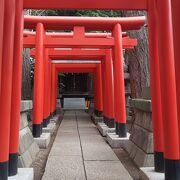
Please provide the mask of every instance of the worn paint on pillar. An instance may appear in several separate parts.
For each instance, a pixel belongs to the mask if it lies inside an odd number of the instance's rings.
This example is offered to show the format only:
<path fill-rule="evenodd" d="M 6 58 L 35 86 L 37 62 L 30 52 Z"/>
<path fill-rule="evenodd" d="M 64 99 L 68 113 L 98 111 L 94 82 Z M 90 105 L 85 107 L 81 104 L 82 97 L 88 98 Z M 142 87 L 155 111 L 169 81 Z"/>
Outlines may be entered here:
<path fill-rule="evenodd" d="M 34 90 L 33 109 L 33 136 L 36 137 L 40 137 L 40 136 L 42 132 L 42 124 L 41 126 L 43 119 L 43 105 L 44 93 L 43 95 L 44 87 L 44 47 L 43 43 L 44 35 L 45 31 L 44 30 L 43 24 L 39 23 L 37 24 L 36 33 L 36 52 L 35 61 L 34 80 Z"/>
<path fill-rule="evenodd" d="M 115 40 L 115 44 L 113 50 L 114 51 L 113 54 L 114 62 L 113 60 L 114 70 L 114 100 L 115 118 L 117 127 L 116 130 L 120 137 L 126 137 L 127 132 L 126 125 L 126 109 L 125 96 L 124 77 L 123 58 L 122 38 L 122 31 L 121 26 L 120 24 L 116 24 L 113 31 L 113 35 Z"/>
<path fill-rule="evenodd" d="M 148 25 L 149 45 L 149 52 L 150 72 L 150 79 L 152 106 L 152 122 L 153 126 L 154 150 L 154 163 L 155 171 L 158 172 L 164 172 L 164 153 L 163 155 L 164 150 L 163 129 L 162 115 L 161 100 L 161 94 L 159 65 L 158 38 L 156 27 L 158 26 L 156 17 L 157 17 L 155 4 L 155 0 L 149 0 L 148 19 Z"/>
<path fill-rule="evenodd" d="M 10 128 L 11 108 L 11 104 L 12 86 L 12 82 L 13 62 L 13 58 L 14 38 L 14 34 L 15 12 L 15 0 L 6 0 L 5 3 L 4 23 L 3 44 L 3 53 L 2 55 L 3 59 L 2 63 L 1 80 L 0 109 L 0 116 L 1 114 L 0 123 L 0 179 L 6 180 L 8 175 L 8 171 L 9 149 Z"/>
<path fill-rule="evenodd" d="M 14 49 L 13 70 L 12 83 L 12 87 L 11 108 L 11 114 L 10 131 L 9 160 L 9 176 L 12 176 L 17 174 L 18 155 L 19 141 L 19 136 L 20 116 L 20 110 L 21 94 L 22 66 L 22 59 L 23 39 L 23 0 L 16 0 L 16 9 L 15 24 Z"/>
<path fill-rule="evenodd" d="M 171 5 L 170 0 L 162 0 L 160 1 L 156 1 L 157 8 L 158 30 L 159 58 L 160 72 L 161 90 L 162 112 L 163 123 L 164 135 L 164 147 L 165 169 L 165 179 L 168 180 L 172 179 L 175 180 L 180 180 L 180 163 L 179 140 L 179 135 L 177 113 L 177 103 L 175 73 L 174 55 L 173 36 L 172 20 L 171 11 Z"/>

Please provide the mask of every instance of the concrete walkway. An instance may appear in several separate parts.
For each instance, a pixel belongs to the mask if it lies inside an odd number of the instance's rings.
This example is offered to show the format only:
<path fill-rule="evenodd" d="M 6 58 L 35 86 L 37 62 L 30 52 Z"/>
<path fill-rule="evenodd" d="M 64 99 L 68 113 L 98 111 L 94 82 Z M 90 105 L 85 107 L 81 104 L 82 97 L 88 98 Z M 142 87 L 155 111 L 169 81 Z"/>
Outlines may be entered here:
<path fill-rule="evenodd" d="M 123 166 L 113 151 L 103 138 L 99 133 L 95 126 L 92 122 L 88 114 L 82 111 L 66 111 L 62 122 L 58 131 L 57 136 L 55 140 L 48 158 L 44 175 L 42 179 L 45 180 L 130 180 L 132 179 L 128 172 Z"/>

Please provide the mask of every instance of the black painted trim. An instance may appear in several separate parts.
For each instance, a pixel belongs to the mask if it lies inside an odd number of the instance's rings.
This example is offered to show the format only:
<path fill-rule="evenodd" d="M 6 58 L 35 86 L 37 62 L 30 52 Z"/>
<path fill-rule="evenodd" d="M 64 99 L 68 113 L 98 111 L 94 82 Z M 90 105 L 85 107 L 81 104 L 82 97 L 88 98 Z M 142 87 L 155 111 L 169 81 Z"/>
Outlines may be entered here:
<path fill-rule="evenodd" d="M 154 154 L 154 163 L 155 171 L 158 172 L 159 172 L 163 173 L 164 171 L 164 153 L 163 152 L 159 152 L 155 151 Z"/>
<path fill-rule="evenodd" d="M 40 137 L 42 133 L 42 124 L 33 124 L 33 137 L 36 138 Z"/>
<path fill-rule="evenodd" d="M 102 117 L 102 114 L 103 112 L 96 109 L 94 109 L 94 114 L 98 117 Z"/>
<path fill-rule="evenodd" d="M 40 133 L 42 134 L 43 122 L 41 122 L 41 126 Z"/>
<path fill-rule="evenodd" d="M 165 180 L 180 180 L 180 160 L 173 160 L 165 159 Z"/>
<path fill-rule="evenodd" d="M 0 180 L 7 180 L 8 178 L 8 161 L 4 162 L 0 162 Z"/>
<path fill-rule="evenodd" d="M 53 115 L 54 117 L 57 113 L 56 109 L 53 113 Z"/>
<path fill-rule="evenodd" d="M 127 128 L 125 123 L 118 123 L 118 133 L 119 137 L 127 137 Z"/>
<path fill-rule="evenodd" d="M 9 169 L 8 174 L 9 176 L 13 176 L 17 174 L 18 172 L 18 153 L 12 153 L 14 154 L 9 154 Z"/>
<path fill-rule="evenodd" d="M 47 126 L 50 122 L 51 116 L 48 116 L 47 121 Z"/>
<path fill-rule="evenodd" d="M 47 127 L 48 123 L 47 124 L 47 119 L 43 119 L 42 126 L 43 127 Z"/>
<path fill-rule="evenodd" d="M 117 136 L 119 133 L 119 123 L 116 122 L 115 125 L 115 129 Z"/>
<path fill-rule="evenodd" d="M 107 119 L 104 115 L 103 117 L 103 120 L 106 125 L 107 125 Z"/>
<path fill-rule="evenodd" d="M 114 128 L 115 126 L 115 120 L 113 118 L 109 119 L 111 118 L 107 118 L 107 126 L 110 128 Z"/>

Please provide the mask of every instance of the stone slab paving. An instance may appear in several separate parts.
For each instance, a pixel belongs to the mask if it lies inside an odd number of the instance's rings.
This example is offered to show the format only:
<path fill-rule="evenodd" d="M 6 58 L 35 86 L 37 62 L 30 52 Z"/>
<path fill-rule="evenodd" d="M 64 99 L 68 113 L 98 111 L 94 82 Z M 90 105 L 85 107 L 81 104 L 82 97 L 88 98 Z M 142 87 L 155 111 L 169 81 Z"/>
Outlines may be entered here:
<path fill-rule="evenodd" d="M 48 159 L 46 166 L 44 175 L 42 179 L 45 180 L 102 180 L 128 180 L 132 179 L 128 172 L 123 166 L 113 151 L 110 147 L 106 142 L 90 119 L 90 116 L 83 111 L 66 111 L 62 122 L 59 129 L 55 140 L 50 153 Z"/>

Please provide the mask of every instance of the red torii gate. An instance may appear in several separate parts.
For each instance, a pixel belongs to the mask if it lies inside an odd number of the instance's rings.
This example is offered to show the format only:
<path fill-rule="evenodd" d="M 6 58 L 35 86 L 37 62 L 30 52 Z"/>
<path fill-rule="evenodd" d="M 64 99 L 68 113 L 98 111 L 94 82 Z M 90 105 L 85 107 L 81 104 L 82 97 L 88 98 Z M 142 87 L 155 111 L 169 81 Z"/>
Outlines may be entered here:
<path fill-rule="evenodd" d="M 91 60 L 95 59 L 104 58 L 104 57 L 106 54 L 106 50 L 82 50 L 78 49 L 66 50 L 54 50 L 50 49 L 49 52 L 49 57 L 52 59 L 91 59 Z M 135 39 L 131 39 L 127 37 L 125 37 L 123 43 L 123 47 L 126 48 L 132 48 L 137 45 L 137 40 Z M 115 118 L 111 115 L 110 118 L 108 117 L 105 112 L 105 118 L 107 123 L 109 126 L 110 127 L 114 127 L 114 121 L 112 121 Z M 31 56 L 35 56 L 35 52 L 31 51 Z M 28 46 L 29 46 L 28 42 L 27 41 L 23 43 L 25 44 L 23 45 L 27 46 L 28 43 Z M 34 44 L 29 45 L 32 46 L 35 46 L 35 42 Z M 44 117 L 44 119 L 49 119 L 46 117 Z M 111 113 L 109 114 L 112 114 L 112 110 L 111 109 Z M 109 119 L 113 119 L 110 121 L 109 120 Z M 60 33 L 59 36 L 61 36 Z M 107 87 L 103 88 L 106 89 L 106 88 Z M 101 35 L 100 33 L 99 35 Z M 106 78 L 108 78 L 107 76 Z M 110 100 L 109 102 L 111 102 Z M 27 33 L 26 34 L 27 36 Z"/>
<path fill-rule="evenodd" d="M 102 89 L 102 79 L 101 64 L 96 64 L 96 68 L 82 68 L 84 69 L 80 68 L 76 68 L 68 67 L 70 68 L 65 68 L 61 66 L 62 64 L 62 62 L 59 68 L 57 68 L 59 73 L 93 73 L 94 85 L 94 99 L 95 113 L 98 115 L 102 114 L 103 110 L 103 102 L 102 98 L 103 100 Z"/>
<path fill-rule="evenodd" d="M 55 76 L 57 77 L 57 73 L 59 72 L 64 73 L 70 72 L 68 73 L 93 73 L 95 78 L 94 84 L 99 87 L 95 91 L 95 95 L 97 99 L 98 97 L 98 101 L 96 101 L 95 106 L 96 107 L 98 111 L 103 111 L 102 94 L 102 86 L 101 69 L 101 64 L 79 64 L 67 63 L 62 63 L 60 64 L 53 64 L 51 65 L 55 67 Z M 56 78 L 54 83 L 52 79 L 52 82 L 53 86 L 51 102 L 51 113 L 53 113 L 56 109 L 56 102 L 57 92 L 56 88 L 57 88 Z M 52 74 L 52 78 L 54 75 L 54 74 Z M 54 73 L 53 71 L 52 73 Z"/>
<path fill-rule="evenodd" d="M 155 163 L 159 162 L 156 168 L 157 171 L 163 171 L 162 163 L 165 158 L 165 178 L 168 179 L 174 178 L 175 179 L 180 179 L 179 166 L 179 162 L 180 156 L 179 149 L 178 124 L 179 116 L 177 116 L 177 104 L 180 100 L 176 98 L 176 88 L 179 89 L 179 82 L 175 79 L 174 64 L 178 65 L 179 49 L 178 49 L 180 40 L 178 28 L 179 29 L 178 17 L 179 13 L 179 4 L 178 0 L 161 0 L 157 1 L 153 0 L 113 0 L 115 1 L 107 0 L 100 1 L 92 0 L 93 1 L 86 0 L 75 2 L 72 0 L 64 0 L 60 4 L 58 0 L 44 0 L 46 1 L 38 0 L 12 0 L 0 1 L 1 6 L 0 19 L 1 26 L 0 27 L 0 48 L 3 42 L 3 53 L 0 57 L 2 63 L 2 56 L 4 60 L 2 64 L 1 84 L 1 103 L 4 108 L 1 113 L 2 119 L 7 119 L 7 124 L 2 124 L 0 130 L 2 137 L 0 147 L 0 149 L 6 149 L 0 155 L 0 164 L 2 171 L 0 171 L 0 177 L 7 178 L 7 166 L 9 147 L 8 149 L 9 141 L 9 131 L 11 138 L 17 136 L 16 132 L 10 132 L 10 126 L 9 127 L 10 117 L 6 115 L 11 111 L 20 110 L 15 106 L 10 108 L 8 104 L 19 103 L 20 95 L 20 84 L 19 80 L 21 71 L 14 74 L 13 77 L 13 82 L 17 82 L 13 86 L 13 91 L 17 91 L 16 96 L 12 96 L 11 101 L 2 97 L 11 97 L 11 90 L 10 92 L 12 81 L 11 76 L 7 76 L 6 72 L 12 72 L 13 53 L 12 48 L 14 32 L 14 19 L 15 13 L 14 9 L 16 8 L 16 18 L 15 35 L 16 39 L 14 47 L 16 49 L 21 49 L 22 46 L 21 41 L 22 30 L 23 8 L 35 8 L 39 9 L 43 8 L 50 9 L 99 9 L 146 10 L 148 11 L 148 21 L 151 27 L 149 27 L 150 41 L 150 48 L 151 46 L 150 57 L 151 67 L 157 67 L 151 71 L 157 73 L 151 73 L 151 89 L 152 103 L 153 117 L 153 125 L 155 129 L 162 130 L 160 114 L 162 113 L 164 123 L 163 130 L 167 135 L 165 137 L 164 146 L 161 146 L 162 140 L 155 144 L 156 151 L 155 153 L 160 160 L 156 159 Z M 15 57 L 16 62 L 13 66 L 14 69 L 18 69 L 18 64 L 21 65 L 21 56 L 22 54 L 15 50 L 16 58 Z M 14 115 L 11 121 L 11 127 L 15 127 L 12 124 L 18 125 L 19 121 L 19 115 Z M 162 101 L 162 112 L 161 111 L 161 107 L 157 106 L 159 99 L 156 97 L 161 97 Z M 156 137 L 161 137 L 163 131 L 154 131 L 158 136 Z M 16 151 L 10 148 L 10 159 Z M 14 170 L 11 174 L 11 162 L 10 164 L 10 175 L 14 175 Z M 160 85 L 158 84 L 159 80 L 159 68 L 160 66 Z M 172 31 L 172 23 L 171 19 L 173 19 L 174 26 Z M 171 13 L 171 1 L 173 8 Z M 3 17 L 6 19 L 3 25 Z M 174 43 L 173 40 L 173 31 L 174 29 Z M 157 44 L 157 39 L 161 40 L 158 42 L 159 46 Z M 2 29 L 5 31 L 3 35 Z M 173 56 L 173 52 L 175 52 L 175 56 Z M 4 8 L 6 14 L 4 15 Z M 13 70 L 14 73 L 17 70 Z M 171 149 L 168 147 L 174 147 Z M 15 141 L 13 140 L 10 144 Z M 163 151 L 164 153 L 164 159 L 163 156 Z M 1 54 L 2 47 L 0 53 Z"/>
<path fill-rule="evenodd" d="M 88 47 L 105 47 L 109 48 L 109 47 L 113 46 L 117 47 L 114 41 L 113 43 L 112 39 L 108 39 L 98 38 L 97 42 L 96 39 L 90 38 L 84 38 L 85 29 L 83 29 L 87 26 L 83 27 L 74 27 L 74 36 L 72 39 L 68 38 L 60 39 L 55 43 L 51 37 L 47 40 L 54 44 L 52 45 L 55 46 L 63 46 Z M 120 63 L 116 64 L 116 68 L 114 70 L 115 78 L 115 82 L 120 84 L 116 87 L 120 90 L 114 91 L 116 96 L 116 93 L 118 93 L 122 92 L 123 94 L 121 98 L 121 102 L 119 99 L 115 101 L 116 106 L 120 108 L 121 110 L 121 116 L 119 113 L 115 114 L 117 132 L 121 138 L 126 136 L 126 112 L 125 107 L 124 86 L 124 76 L 123 67 L 119 67 L 124 65 L 121 61 Z M 41 50 L 36 52 L 41 54 L 40 59 L 37 59 L 38 55 L 37 58 L 36 56 L 37 62 L 36 64 L 40 64 L 41 60 L 43 56 L 43 47 L 45 38 L 45 42 L 47 37 L 46 35 L 44 39 L 44 35 L 45 35 L 43 28 L 43 25 L 40 23 L 37 24 L 37 37 L 38 35 L 38 29 L 39 31 L 39 39 L 36 38 L 37 43 L 41 44 L 39 47 L 41 46 Z M 121 48 L 121 49 L 114 49 L 114 51 L 120 51 L 120 53 L 116 53 L 115 56 L 117 60 L 116 61 L 121 59 L 122 62 L 122 45 L 122 44 L 117 48 Z M 141 25 L 144 20 L 144 17 L 142 17 L 140 23 L 135 21 L 128 18 L 127 21 L 131 20 L 130 22 L 134 22 L 133 24 L 135 28 L 136 28 Z M 35 110 L 34 112 L 34 118 L 40 118 L 41 111 L 42 113 L 42 108 L 37 108 L 38 113 Z M 36 96 L 36 92 L 38 94 L 38 92 L 39 91 L 35 91 L 34 96 L 38 97 L 38 99 L 36 99 L 35 104 L 37 104 L 37 101 L 41 101 L 38 105 L 42 104 L 42 99 L 38 96 L 43 96 L 41 92 L 40 94 Z M 119 39 L 116 44 L 121 43 L 122 32 L 120 31 L 121 32 L 116 32 L 115 35 L 120 33 L 121 36 L 117 36 L 118 40 Z M 43 86 L 43 81 L 38 80 L 38 87 L 39 85 L 38 90 L 42 88 Z M 126 18 L 123 18 L 123 22 L 126 24 L 122 24 L 127 28 L 128 27 L 126 23 L 125 23 Z M 101 24 L 106 23 L 106 19 L 103 19 Z M 89 24 L 93 24 L 90 18 L 89 19 Z M 50 25 L 52 25 L 58 23 L 55 21 L 51 21 L 54 23 Z M 60 22 L 56 17 L 56 21 L 57 19 L 61 24 L 62 18 L 60 18 Z M 116 81 L 116 78 L 120 78 L 123 80 L 117 79 Z M 36 67 L 35 69 L 35 73 L 36 75 Z M 35 114 L 39 114 L 37 117 Z M 62 26 L 63 24 L 65 22 L 62 22 Z M 40 72 L 38 71 L 37 71 L 38 74 Z M 77 38 L 79 38 L 78 40 L 77 42 Z M 40 69 L 40 65 L 38 65 L 39 67 Z M 42 84 L 39 83 L 40 82 L 42 82 Z M 38 19 L 35 20 L 38 21 Z M 43 67 L 42 64 L 41 67 Z M 37 127 L 40 128 L 40 126 Z M 121 118 L 119 117 L 122 116 Z"/>
<path fill-rule="evenodd" d="M 30 17 L 26 16 L 25 19 L 25 28 L 35 28 L 37 23 L 37 36 L 39 31 L 39 40 L 36 35 L 37 43 L 41 42 L 43 38 L 43 44 L 49 45 L 53 43 L 53 47 L 84 47 L 89 47 L 108 48 L 113 47 L 114 67 L 114 85 L 115 83 L 114 95 L 119 98 L 115 98 L 115 107 L 118 112 L 115 111 L 116 126 L 116 130 L 117 134 L 121 137 L 126 137 L 126 112 L 125 108 L 124 85 L 124 79 L 123 64 L 122 59 L 123 61 L 122 42 L 122 29 L 124 30 L 135 29 L 139 29 L 144 23 L 145 19 L 144 17 L 140 17 L 136 19 L 134 18 L 85 18 L 85 21 L 83 21 L 83 18 L 77 17 L 70 18 L 64 17 L 51 17 L 48 21 L 46 17 L 36 18 L 38 17 Z M 68 38 L 59 38 L 57 42 L 50 37 L 46 36 L 45 33 L 44 28 L 49 29 L 57 29 L 55 28 L 62 29 L 74 29 L 74 35 L 72 39 Z M 98 38 L 98 42 L 95 38 L 85 38 L 85 30 L 92 30 L 103 29 L 108 30 L 113 30 L 113 37 L 109 39 L 105 38 Z M 41 52 L 39 51 L 42 57 L 43 47 L 41 44 Z M 38 64 L 39 64 L 41 57 L 37 60 Z M 122 23 L 122 27 L 121 25 L 116 23 Z M 65 23 L 68 21 L 68 25 Z M 41 109 L 38 109 L 39 113 Z M 121 112 L 118 110 L 121 109 Z"/>
<path fill-rule="evenodd" d="M 105 93 L 103 97 L 108 100 L 104 100 L 104 107 L 106 107 L 106 111 L 104 111 L 104 116 L 110 127 L 114 127 L 114 117 L 113 92 L 113 86 L 112 67 L 112 62 L 110 61 L 111 57 L 110 50 L 88 50 L 75 49 L 71 50 L 49 50 L 49 55 L 47 59 L 49 59 L 49 58 L 53 60 L 56 59 L 60 59 L 83 60 L 98 60 L 102 60 L 103 64 L 103 69 L 106 70 L 107 73 L 102 72 L 103 79 L 108 79 L 107 83 L 104 86 L 104 93 Z M 35 52 L 33 51 L 31 51 L 31 56 L 33 57 L 35 56 Z M 106 96 L 106 94 L 109 94 L 109 96 Z M 99 99 L 100 102 L 103 99 Z M 105 82 L 104 80 L 103 85 Z M 98 103 L 101 104 L 102 102 Z M 111 104 L 111 106 L 108 105 Z M 133 44 L 134 46 L 134 41 Z"/>

